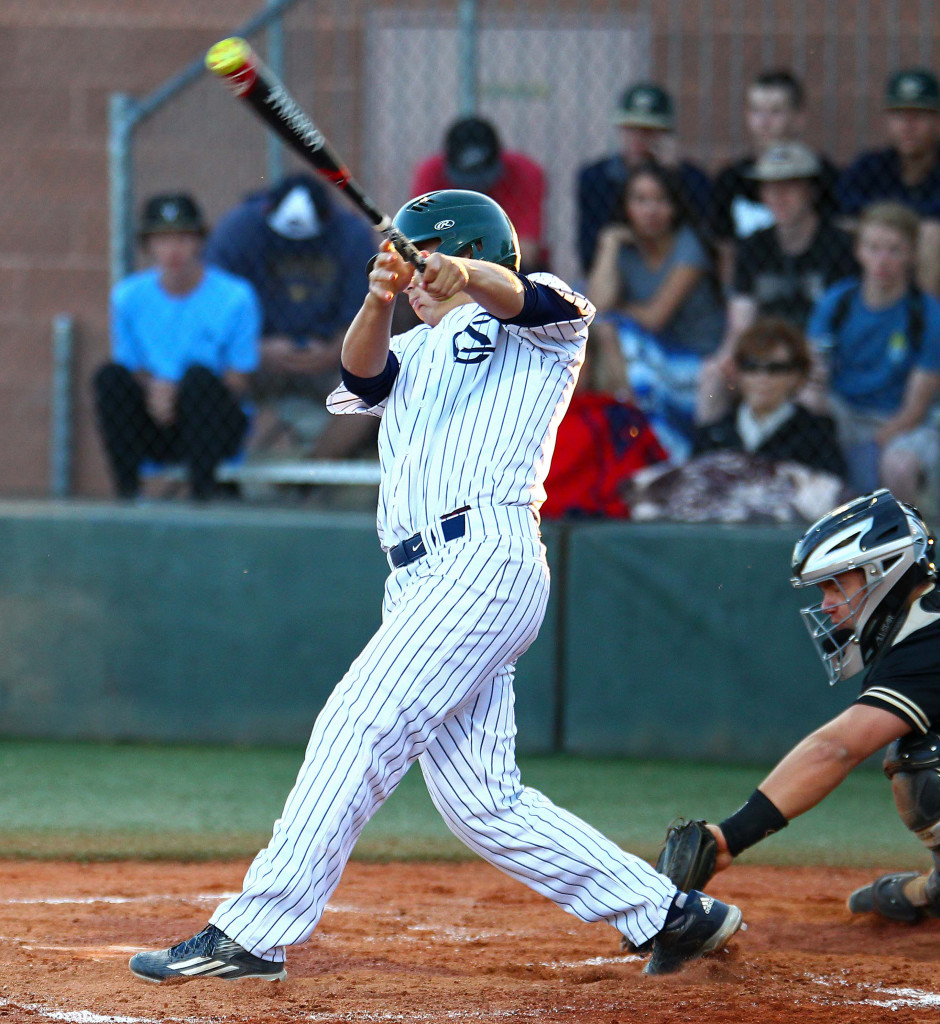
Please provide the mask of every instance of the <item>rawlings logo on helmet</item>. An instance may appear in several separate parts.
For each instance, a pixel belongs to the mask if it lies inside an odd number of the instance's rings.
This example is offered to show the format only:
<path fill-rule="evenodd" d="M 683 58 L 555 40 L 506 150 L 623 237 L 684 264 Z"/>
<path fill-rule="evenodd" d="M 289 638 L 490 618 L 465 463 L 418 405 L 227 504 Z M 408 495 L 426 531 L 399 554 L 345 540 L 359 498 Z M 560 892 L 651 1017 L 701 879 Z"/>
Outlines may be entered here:
<path fill-rule="evenodd" d="M 434 230 L 447 230 L 455 226 L 455 221 L 451 219 L 445 219 L 434 224 Z"/>

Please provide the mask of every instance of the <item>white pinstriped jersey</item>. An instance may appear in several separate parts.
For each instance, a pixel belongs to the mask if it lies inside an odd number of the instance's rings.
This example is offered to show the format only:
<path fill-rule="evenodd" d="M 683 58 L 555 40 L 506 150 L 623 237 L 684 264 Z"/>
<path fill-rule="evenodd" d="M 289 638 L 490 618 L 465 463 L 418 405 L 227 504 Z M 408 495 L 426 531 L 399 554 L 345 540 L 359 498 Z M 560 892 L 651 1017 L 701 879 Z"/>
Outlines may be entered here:
<path fill-rule="evenodd" d="M 514 754 L 514 665 L 538 634 L 549 598 L 549 573 L 535 523 L 558 426 L 578 376 L 593 306 L 549 274 L 532 278 L 553 288 L 578 309 L 577 319 L 535 328 L 501 323 L 473 302 L 456 307 L 435 327 L 422 326 L 392 340 L 401 367 L 387 398 L 373 409 L 341 386 L 328 399 L 331 412 L 381 414 L 380 445 L 383 473 L 378 514 L 379 535 L 386 549 L 420 531 L 428 551 L 392 571 L 386 581 L 381 625 L 334 690 L 315 722 L 303 764 L 268 846 L 256 856 L 239 894 L 218 906 L 210 922 L 257 957 L 283 960 L 285 947 L 306 941 L 315 929 L 362 828 L 417 759 L 434 803 L 455 835 L 490 862 L 584 921 L 607 921 L 638 945 L 660 932 L 676 891 L 670 880 L 522 782 Z M 431 522 L 466 506 L 461 532 L 449 540 L 436 532 Z"/>
<path fill-rule="evenodd" d="M 552 274 L 535 273 L 530 280 L 552 287 L 581 311 L 577 319 L 533 328 L 501 323 L 474 302 L 451 310 L 436 327 L 422 325 L 392 339 L 391 347 L 401 366 L 389 397 L 373 408 L 341 386 L 328 398 L 328 409 L 335 414 L 368 413 L 383 417 L 378 441 L 382 473 L 377 519 L 379 538 L 384 548 L 392 546 L 457 508 L 508 505 L 537 509 L 545 499 L 544 481 L 550 464 L 558 425 L 566 411 L 583 359 L 588 326 L 594 315 L 594 306 Z"/>

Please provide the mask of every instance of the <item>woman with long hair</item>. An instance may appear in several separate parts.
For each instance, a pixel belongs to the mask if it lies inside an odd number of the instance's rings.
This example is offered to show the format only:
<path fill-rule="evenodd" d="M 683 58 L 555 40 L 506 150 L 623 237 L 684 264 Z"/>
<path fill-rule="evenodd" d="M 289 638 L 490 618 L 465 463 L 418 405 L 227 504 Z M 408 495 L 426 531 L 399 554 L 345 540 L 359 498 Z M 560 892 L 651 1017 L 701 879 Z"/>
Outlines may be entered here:
<path fill-rule="evenodd" d="M 716 275 L 714 258 L 689 214 L 680 187 L 669 170 L 654 162 L 636 167 L 625 184 L 616 219 L 602 230 L 586 291 L 599 314 L 591 332 L 597 371 L 609 387 L 633 400 L 646 412 L 674 462 L 688 457 L 698 379 L 703 359 L 716 351 L 725 330 L 724 305 Z"/>

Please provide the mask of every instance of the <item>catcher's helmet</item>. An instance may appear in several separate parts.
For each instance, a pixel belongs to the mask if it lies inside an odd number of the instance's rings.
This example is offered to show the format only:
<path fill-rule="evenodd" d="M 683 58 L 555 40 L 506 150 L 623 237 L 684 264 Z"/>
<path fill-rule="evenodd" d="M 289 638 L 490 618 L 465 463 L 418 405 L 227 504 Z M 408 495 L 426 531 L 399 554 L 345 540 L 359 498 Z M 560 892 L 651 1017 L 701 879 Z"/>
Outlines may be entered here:
<path fill-rule="evenodd" d="M 856 569 L 864 571 L 864 583 L 858 594 L 845 600 L 852 614 L 842 622 L 834 625 L 828 609 L 824 612 L 821 602 L 800 610 L 824 664 L 831 685 L 864 669 L 890 646 L 907 615 L 912 594 L 925 582 L 936 579 L 934 560 L 934 539 L 916 508 L 898 500 L 886 489 L 881 489 L 840 506 L 813 524 L 796 543 L 792 558 L 792 585 L 798 589 L 833 579 L 841 590 L 840 574 Z"/>
<path fill-rule="evenodd" d="M 432 192 L 412 199 L 399 210 L 394 219 L 394 225 L 420 248 L 423 243 L 439 240 L 438 252 L 456 257 L 469 246 L 472 258 L 501 265 L 518 271 L 520 260 L 519 243 L 515 229 L 502 207 L 488 196 L 475 191 L 451 189 Z"/>

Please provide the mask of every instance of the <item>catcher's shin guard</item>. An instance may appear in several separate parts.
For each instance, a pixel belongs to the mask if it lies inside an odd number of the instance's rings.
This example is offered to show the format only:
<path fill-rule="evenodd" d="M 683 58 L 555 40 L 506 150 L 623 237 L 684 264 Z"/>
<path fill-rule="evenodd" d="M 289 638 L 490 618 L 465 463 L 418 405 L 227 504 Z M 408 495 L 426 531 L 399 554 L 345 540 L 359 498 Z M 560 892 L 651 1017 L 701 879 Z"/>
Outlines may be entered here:
<path fill-rule="evenodd" d="M 894 799 L 902 821 L 936 856 L 940 848 L 940 735 L 931 732 L 920 737 L 906 737 L 891 744 L 886 751 L 883 767 L 886 775 L 891 780 Z"/>
<path fill-rule="evenodd" d="M 848 900 L 848 908 L 853 914 L 875 913 L 887 919 L 905 923 L 915 923 L 928 916 L 940 916 L 940 757 L 940 736 L 933 731 L 921 736 L 907 736 L 891 744 L 887 749 L 883 765 L 885 773 L 892 783 L 892 791 L 899 814 L 906 827 L 916 835 L 931 852 L 936 868 L 928 875 L 912 872 L 901 872 L 885 875 L 852 893 Z"/>

